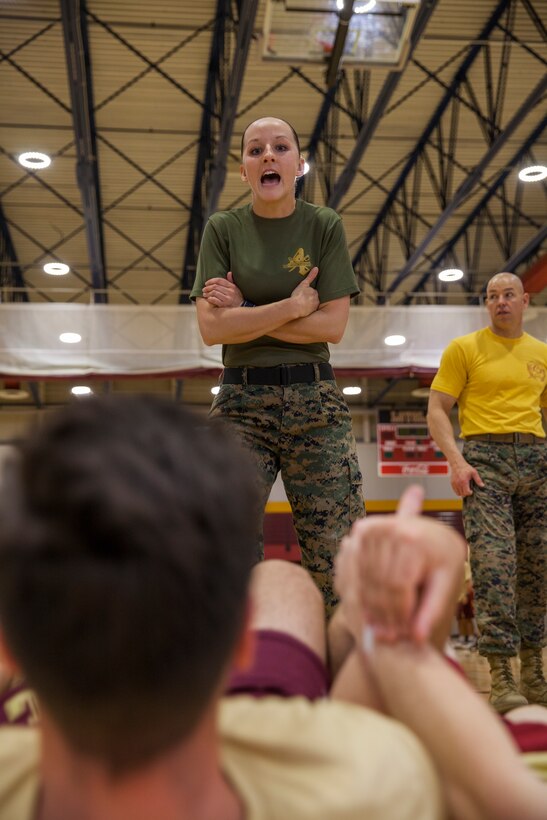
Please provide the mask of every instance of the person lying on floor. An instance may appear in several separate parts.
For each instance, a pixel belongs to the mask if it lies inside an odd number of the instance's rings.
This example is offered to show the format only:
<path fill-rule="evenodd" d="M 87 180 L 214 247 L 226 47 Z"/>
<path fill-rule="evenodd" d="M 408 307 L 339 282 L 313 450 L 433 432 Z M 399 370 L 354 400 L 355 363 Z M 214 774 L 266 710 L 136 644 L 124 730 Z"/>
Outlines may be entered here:
<path fill-rule="evenodd" d="M 255 476 L 245 456 L 220 426 L 210 427 L 175 405 L 149 397 L 103 397 L 71 405 L 47 417 L 22 445 L 18 462 L 6 475 L 0 498 L 0 662 L 7 676 L 22 675 L 39 698 L 40 725 L 0 727 L 0 820 L 282 820 L 363 820 L 425 820 L 446 817 L 538 820 L 545 815 L 547 788 L 525 766 L 506 730 L 425 639 L 441 630 L 444 610 L 452 607 L 460 585 L 464 551 L 460 537 L 436 522 L 419 518 L 414 497 L 402 499 L 402 514 L 385 520 L 386 530 L 355 528 L 341 555 L 338 576 L 344 619 L 356 642 L 329 689 L 323 598 L 305 571 L 286 562 L 271 561 L 253 568 Z M 415 584 L 394 618 L 378 596 L 390 558 Z M 372 692 L 396 719 L 367 707 Z M 471 745 L 464 718 L 477 734 Z M 336 635 L 333 629 L 331 653 L 336 656 Z"/>

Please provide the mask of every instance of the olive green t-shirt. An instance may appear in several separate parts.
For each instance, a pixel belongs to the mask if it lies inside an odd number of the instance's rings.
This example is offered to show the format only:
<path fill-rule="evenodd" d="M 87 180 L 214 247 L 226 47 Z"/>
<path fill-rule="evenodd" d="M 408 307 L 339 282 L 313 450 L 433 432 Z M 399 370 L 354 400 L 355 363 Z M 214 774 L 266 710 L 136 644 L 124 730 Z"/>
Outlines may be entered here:
<path fill-rule="evenodd" d="M 294 213 L 285 218 L 266 218 L 257 216 L 250 205 L 214 214 L 207 223 L 201 242 L 195 283 L 191 293 L 191 300 L 201 296 L 204 284 L 210 278 L 227 276 L 229 270 L 245 299 L 259 306 L 287 298 L 315 265 L 320 269 L 313 286 L 317 289 L 321 304 L 346 296 L 358 295 L 359 291 L 349 255 L 341 219 L 332 209 L 297 200 Z M 303 344 L 285 342 L 266 335 L 249 342 L 223 345 L 223 361 L 226 366 L 271 366 L 282 364 L 329 361 L 329 350 L 326 342 Z"/>

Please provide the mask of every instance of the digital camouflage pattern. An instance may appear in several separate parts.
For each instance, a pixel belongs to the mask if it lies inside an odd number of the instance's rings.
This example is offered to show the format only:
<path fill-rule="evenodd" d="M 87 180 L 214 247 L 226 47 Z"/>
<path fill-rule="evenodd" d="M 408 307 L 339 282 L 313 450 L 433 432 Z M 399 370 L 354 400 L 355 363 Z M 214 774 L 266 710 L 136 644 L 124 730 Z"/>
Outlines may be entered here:
<path fill-rule="evenodd" d="M 310 573 L 324 597 L 327 613 L 331 613 L 337 601 L 333 588 L 333 562 L 339 543 L 354 521 L 365 514 L 361 485 L 362 479 L 358 463 L 350 414 L 346 403 L 334 380 L 288 386 L 236 385 L 222 385 L 211 407 L 211 418 L 227 420 L 256 458 L 261 485 L 260 510 L 262 515 L 277 473 L 281 472 L 302 554 L 302 564 Z M 264 557 L 262 531 L 257 537 L 258 561 Z"/>
<path fill-rule="evenodd" d="M 546 521 L 547 499 L 547 447 L 545 443 L 529 444 L 509 444 L 469 441 L 464 443 L 463 456 L 477 470 L 485 485 L 483 489 L 474 484 L 472 495 L 463 499 L 463 515 L 466 537 L 469 544 L 478 627 L 480 632 L 479 651 L 481 655 L 516 655 L 520 647 L 539 648 L 545 644 L 544 628 L 547 598 L 547 532 Z"/>

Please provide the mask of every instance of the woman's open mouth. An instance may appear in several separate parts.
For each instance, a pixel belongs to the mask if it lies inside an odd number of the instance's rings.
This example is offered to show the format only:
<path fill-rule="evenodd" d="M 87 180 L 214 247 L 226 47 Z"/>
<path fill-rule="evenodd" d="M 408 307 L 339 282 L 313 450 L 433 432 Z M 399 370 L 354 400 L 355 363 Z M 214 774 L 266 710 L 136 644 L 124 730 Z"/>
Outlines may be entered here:
<path fill-rule="evenodd" d="M 272 186 L 276 185 L 280 182 L 281 178 L 277 172 L 272 170 L 268 170 L 263 173 L 260 180 L 262 185 L 267 186 Z"/>

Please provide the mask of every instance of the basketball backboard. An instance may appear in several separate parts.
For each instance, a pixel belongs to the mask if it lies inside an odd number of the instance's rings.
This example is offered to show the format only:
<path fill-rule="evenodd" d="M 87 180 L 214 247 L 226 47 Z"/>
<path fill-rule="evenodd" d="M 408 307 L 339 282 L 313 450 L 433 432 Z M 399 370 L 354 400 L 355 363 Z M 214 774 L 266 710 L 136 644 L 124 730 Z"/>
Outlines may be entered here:
<path fill-rule="evenodd" d="M 309 62 L 326 63 L 332 50 L 340 19 L 338 0 L 267 0 L 264 25 L 263 59 L 283 61 L 293 64 Z M 355 0 L 342 59 L 343 64 L 368 66 L 377 65 L 393 68 L 401 67 L 405 60 L 406 45 L 420 0 Z"/>

